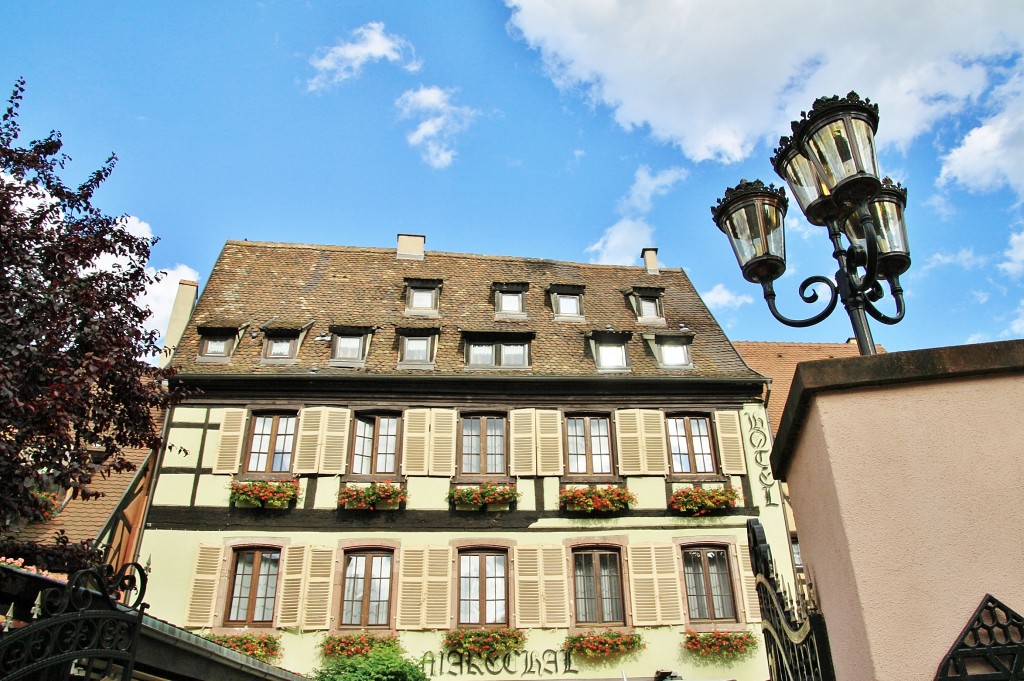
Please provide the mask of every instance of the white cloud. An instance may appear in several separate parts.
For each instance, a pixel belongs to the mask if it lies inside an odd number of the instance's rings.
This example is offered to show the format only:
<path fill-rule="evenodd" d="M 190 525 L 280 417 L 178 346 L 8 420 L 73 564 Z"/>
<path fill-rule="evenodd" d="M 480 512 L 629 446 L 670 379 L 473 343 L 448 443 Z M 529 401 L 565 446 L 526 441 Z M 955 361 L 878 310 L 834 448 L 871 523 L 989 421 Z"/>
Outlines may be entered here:
<path fill-rule="evenodd" d="M 141 299 L 141 304 L 150 309 L 152 313 L 146 322 L 146 327 L 157 331 L 162 337 L 166 330 L 180 280 L 198 281 L 199 275 L 195 269 L 183 264 L 177 264 L 171 268 L 162 270 L 163 276 L 161 280 L 150 285 Z M 151 276 L 156 274 L 155 268 L 147 267 L 146 272 Z"/>
<path fill-rule="evenodd" d="M 645 215 L 650 212 L 653 197 L 666 195 L 676 184 L 684 180 L 687 176 L 687 171 L 680 167 L 671 167 L 652 175 L 648 166 L 642 165 L 635 171 L 634 182 L 627 195 L 620 200 L 619 211 L 621 215 Z"/>
<path fill-rule="evenodd" d="M 999 61 L 1020 50 L 1024 39 L 1024 4 L 994 0 L 962 0 L 940 3 L 892 3 L 887 0 L 865 0 L 855 3 L 822 3 L 816 0 L 787 0 L 784 4 L 743 0 L 696 2 L 689 0 L 505 0 L 514 10 L 509 26 L 541 54 L 552 80 L 563 89 L 580 89 L 589 98 L 612 109 L 616 121 L 627 130 L 646 127 L 655 138 L 676 144 L 690 160 L 738 161 L 746 157 L 760 141 L 775 142 L 801 110 L 806 110 L 818 95 L 843 94 L 852 89 L 883 103 L 880 143 L 904 148 L 938 121 L 977 102 L 991 85 Z M 756 30 L 737 30 L 737 17 Z M 853 27 L 857 30 L 819 30 L 823 27 Z"/>
<path fill-rule="evenodd" d="M 956 216 L 956 209 L 952 203 L 946 195 L 937 193 L 927 198 L 923 203 L 934 211 L 937 216 L 944 222 L 951 220 Z"/>
<path fill-rule="evenodd" d="M 707 306 L 713 310 L 723 310 L 734 309 L 747 304 L 753 303 L 753 298 L 746 294 L 737 294 L 732 292 L 723 284 L 717 284 L 709 291 L 701 293 L 701 297 Z"/>
<path fill-rule="evenodd" d="M 1008 187 L 1019 197 L 1024 197 L 1024 74 L 1017 74 L 1013 79 L 994 91 L 993 100 L 999 104 L 998 112 L 982 121 L 981 125 L 969 131 L 960 144 L 943 157 L 939 182 L 940 186 L 954 181 L 972 191 L 978 192 L 991 191 Z"/>
<path fill-rule="evenodd" d="M 310 59 L 310 63 L 316 71 L 316 75 L 307 82 L 307 91 L 319 91 L 348 79 L 357 77 L 366 63 L 384 60 L 391 62 L 404 62 L 402 67 L 411 72 L 419 71 L 423 63 L 416 59 L 412 45 L 402 37 L 386 33 L 383 22 L 370 22 L 352 31 L 350 35 L 351 39 L 329 48 L 319 50 L 317 55 Z"/>
<path fill-rule="evenodd" d="M 433 86 L 421 86 L 416 90 L 409 90 L 402 94 L 395 103 L 403 118 L 417 118 L 421 119 L 416 128 L 406 136 L 410 145 L 419 149 L 423 160 L 433 168 L 445 168 L 451 165 L 456 154 L 452 146 L 455 136 L 469 126 L 478 112 L 471 108 L 452 104 L 453 90 L 448 90 Z"/>
<path fill-rule="evenodd" d="M 618 202 L 618 212 L 623 218 L 607 229 L 597 241 L 586 248 L 584 252 L 597 254 L 590 261 L 601 264 L 632 265 L 636 263 L 642 248 L 653 245 L 653 229 L 645 219 L 652 207 L 652 198 L 666 194 L 677 184 L 686 178 L 688 171 L 679 167 L 671 167 L 652 175 L 649 166 L 641 165 L 636 170 L 633 183 L 625 195 Z"/>
<path fill-rule="evenodd" d="M 974 290 L 970 292 L 971 296 L 977 304 L 983 304 L 987 303 L 990 298 L 990 293 L 985 291 Z"/>
<path fill-rule="evenodd" d="M 1022 300 L 1015 312 L 1015 316 L 1010 325 L 1009 332 L 1018 336 L 1024 336 L 1024 300 Z"/>
<path fill-rule="evenodd" d="M 934 268 L 952 265 L 961 267 L 966 270 L 975 269 L 983 266 L 988 262 L 988 257 L 975 254 L 973 248 L 964 248 L 955 253 L 936 252 L 931 255 L 927 259 L 917 270 L 921 275 Z"/>
<path fill-rule="evenodd" d="M 586 252 L 596 254 L 590 261 L 599 264 L 632 265 L 637 262 L 642 248 L 652 243 L 653 229 L 643 218 L 623 218 L 607 229 L 597 241 L 585 249 Z"/>
<path fill-rule="evenodd" d="M 1013 233 L 1009 238 L 1009 244 L 1007 250 L 1003 252 L 1006 260 L 998 265 L 999 269 L 1012 276 L 1019 276 L 1024 273 L 1024 232 Z"/>

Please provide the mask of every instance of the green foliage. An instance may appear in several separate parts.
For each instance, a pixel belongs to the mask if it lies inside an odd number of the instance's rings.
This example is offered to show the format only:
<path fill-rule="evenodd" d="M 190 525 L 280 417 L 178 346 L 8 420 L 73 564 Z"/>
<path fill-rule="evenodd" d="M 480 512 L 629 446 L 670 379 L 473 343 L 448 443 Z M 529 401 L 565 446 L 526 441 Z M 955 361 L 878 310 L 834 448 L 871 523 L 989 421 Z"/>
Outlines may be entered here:
<path fill-rule="evenodd" d="M 465 655 L 472 654 L 483 657 L 520 650 L 525 646 L 527 635 L 524 630 L 504 628 L 485 628 L 480 630 L 464 629 L 459 629 L 446 632 L 442 644 L 446 649 L 458 652 Z"/>
<path fill-rule="evenodd" d="M 329 635 L 320 643 L 321 657 L 328 658 L 339 656 L 348 657 L 367 655 L 372 652 L 387 649 L 397 652 L 403 651 L 398 636 L 386 634 L 377 634 L 363 631 L 357 634 L 337 635 Z"/>
<path fill-rule="evenodd" d="M 510 504 L 516 502 L 521 495 L 516 489 L 514 485 L 486 482 L 479 485 L 452 488 L 449 492 L 447 498 L 450 503 L 466 506 L 482 506 L 488 504 Z"/>
<path fill-rule="evenodd" d="M 672 495 L 669 503 L 670 507 L 684 515 L 695 516 L 707 515 L 717 511 L 734 508 L 738 498 L 738 493 L 733 488 L 725 487 L 708 488 L 704 487 L 681 488 Z"/>
<path fill-rule="evenodd" d="M 365 655 L 350 657 L 333 657 L 326 660 L 323 666 L 313 671 L 309 677 L 314 681 L 429 681 L 427 677 L 418 665 L 407 659 L 394 649 L 386 648 L 372 651 Z"/>
<path fill-rule="evenodd" d="M 272 662 L 281 656 L 281 649 L 280 636 L 267 634 L 243 633 L 245 634 L 229 634 L 225 635 L 207 634 L 202 637 L 212 642 L 234 651 L 241 653 L 263 662 Z"/>
<path fill-rule="evenodd" d="M 18 113 L 24 90 L 24 80 L 18 80 L 0 121 L 0 306 L 0 481 L 0 536 L 25 520 L 43 520 L 48 509 L 46 499 L 32 492 L 68 489 L 86 499 L 100 495 L 88 487 L 95 476 L 134 470 L 134 465 L 122 454 L 125 448 L 153 449 L 161 446 L 153 415 L 173 403 L 175 396 L 164 385 L 174 371 L 153 367 L 144 360 L 159 353 L 159 333 L 142 328 L 151 312 L 138 301 L 155 277 L 146 271 L 152 240 L 129 233 L 125 218 L 106 215 L 91 203 L 95 193 L 112 172 L 116 158 L 112 155 L 78 187 L 65 185 L 61 177 L 67 162 L 59 132 L 19 147 Z"/>

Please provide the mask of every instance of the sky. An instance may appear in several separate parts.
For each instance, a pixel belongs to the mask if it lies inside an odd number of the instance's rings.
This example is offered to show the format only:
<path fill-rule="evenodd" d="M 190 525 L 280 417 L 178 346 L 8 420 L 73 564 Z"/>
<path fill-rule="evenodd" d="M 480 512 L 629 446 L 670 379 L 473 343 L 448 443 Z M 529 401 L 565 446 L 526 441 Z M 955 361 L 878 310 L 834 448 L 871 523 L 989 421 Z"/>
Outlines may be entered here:
<path fill-rule="evenodd" d="M 662 267 L 682 267 L 732 340 L 843 342 L 853 334 L 842 308 L 818 326 L 794 330 L 772 319 L 759 287 L 744 281 L 727 241 L 712 221 L 709 207 L 741 179 L 780 183 L 769 162 L 779 138 L 816 98 L 855 91 L 879 105 L 879 165 L 909 190 L 906 218 L 913 265 L 905 277 L 907 318 L 895 327 L 872 323 L 875 341 L 894 351 L 1024 337 L 1024 4 L 1018 0 L 861 0 L 853 4 L 800 0 L 641 0 L 249 1 L 132 2 L 0 2 L 0 25 L 6 26 L 0 69 L 0 91 L 9 92 L 19 76 L 28 82 L 20 117 L 24 142 L 60 129 L 71 161 L 65 177 L 78 182 L 115 152 L 118 166 L 95 199 L 104 212 L 128 216 L 130 230 L 159 237 L 149 267 L 167 274 L 148 294 L 154 328 L 163 330 L 179 278 L 206 281 L 225 240 L 238 239 L 395 248 L 397 233 L 425 234 L 427 249 L 639 266 L 641 248 L 656 246 Z M 796 295 L 802 279 L 836 272 L 824 228 L 809 225 L 793 201 L 786 219 L 788 272 L 776 283 L 778 308 L 790 317 L 809 316 L 818 310 Z M 877 306 L 893 313 L 888 295 Z"/>

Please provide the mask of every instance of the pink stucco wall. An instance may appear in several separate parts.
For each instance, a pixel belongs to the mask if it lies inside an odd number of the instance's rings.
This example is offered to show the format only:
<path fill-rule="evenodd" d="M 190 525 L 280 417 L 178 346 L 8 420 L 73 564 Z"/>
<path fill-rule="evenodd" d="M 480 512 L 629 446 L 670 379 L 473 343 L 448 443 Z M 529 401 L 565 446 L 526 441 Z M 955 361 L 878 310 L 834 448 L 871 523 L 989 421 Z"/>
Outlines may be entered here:
<path fill-rule="evenodd" d="M 1019 575 L 1024 549 L 1024 376 L 1003 375 L 818 393 L 812 397 L 803 428 L 794 444 L 787 477 L 804 559 L 813 574 L 820 593 L 839 681 L 928 681 L 986 593 L 993 594 L 1011 608 L 1024 614 L 1024 582 Z"/>

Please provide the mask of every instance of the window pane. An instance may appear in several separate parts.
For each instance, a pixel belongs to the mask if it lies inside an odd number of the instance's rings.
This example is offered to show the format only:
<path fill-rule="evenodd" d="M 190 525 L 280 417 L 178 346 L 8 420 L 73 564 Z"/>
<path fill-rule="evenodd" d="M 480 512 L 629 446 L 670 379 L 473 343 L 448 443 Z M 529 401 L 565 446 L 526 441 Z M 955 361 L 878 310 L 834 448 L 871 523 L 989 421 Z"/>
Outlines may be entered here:
<path fill-rule="evenodd" d="M 502 312 L 517 313 L 522 312 L 522 294 L 517 292 L 499 292 L 497 295 L 498 307 L 498 311 Z"/>
<path fill-rule="evenodd" d="M 606 622 L 619 622 L 624 621 L 623 616 L 621 586 L 621 581 L 619 572 L 618 555 L 610 553 L 599 553 L 601 586 L 602 620 Z"/>
<path fill-rule="evenodd" d="M 434 309 L 434 289 L 427 289 L 419 288 L 411 290 L 410 301 L 410 307 L 416 309 Z"/>
<path fill-rule="evenodd" d="M 618 343 L 601 343 L 597 345 L 598 353 L 598 365 L 602 368 L 622 368 L 626 366 L 626 354 L 625 345 Z"/>
<path fill-rule="evenodd" d="M 267 457 L 270 447 L 273 424 L 273 417 L 263 416 L 256 416 L 254 422 L 253 433 L 247 467 L 248 471 L 266 471 Z"/>
<path fill-rule="evenodd" d="M 611 467 L 609 423 L 607 418 L 590 418 L 591 434 L 591 451 L 593 466 L 592 473 L 611 473 Z"/>
<path fill-rule="evenodd" d="M 568 418 L 566 422 L 569 459 L 569 473 L 583 473 L 587 472 L 586 449 L 586 440 L 584 428 L 584 418 Z"/>
<path fill-rule="evenodd" d="M 527 366 L 527 360 L 526 344 L 520 343 L 514 344 L 501 344 L 501 362 L 503 366 Z"/>
<path fill-rule="evenodd" d="M 594 582 L 593 554 L 585 553 L 574 554 L 574 570 L 576 601 L 576 617 L 578 622 L 597 622 Z"/>
<path fill-rule="evenodd" d="M 684 550 L 684 571 L 689 613 L 690 619 L 708 619 L 708 604 L 705 583 L 704 569 L 702 557 L 702 550 Z"/>
<path fill-rule="evenodd" d="M 713 617 L 718 619 L 735 617 L 731 587 L 725 550 L 706 550 L 705 554 L 707 558 L 709 577 L 712 595 Z"/>
<path fill-rule="evenodd" d="M 234 621 L 243 621 L 247 619 L 248 606 L 251 587 L 253 566 L 256 555 L 252 552 L 242 552 L 237 554 L 230 611 L 228 619 Z"/>
<path fill-rule="evenodd" d="M 654 297 L 641 297 L 639 306 L 640 316 L 643 317 L 660 317 L 658 302 L 658 299 Z"/>
<path fill-rule="evenodd" d="M 372 557 L 369 602 L 368 625 L 389 625 L 390 580 L 391 582 L 391 555 L 376 555 Z"/>
<path fill-rule="evenodd" d="M 464 623 L 480 623 L 479 607 L 480 591 L 480 577 L 479 573 L 480 561 L 480 555 L 473 554 L 460 556 L 460 611 L 459 622 Z"/>
<path fill-rule="evenodd" d="M 392 473 L 396 472 L 395 463 L 395 457 L 397 441 L 397 417 L 378 417 L 378 435 L 376 465 L 375 473 Z"/>
<path fill-rule="evenodd" d="M 694 459 L 697 472 L 702 473 L 710 473 L 714 472 L 713 460 L 711 446 L 709 423 L 708 419 L 704 418 L 690 418 L 689 422 L 691 430 L 691 439 L 693 446 Z"/>
<path fill-rule="evenodd" d="M 506 469 L 505 456 L 505 419 L 500 417 L 488 417 L 486 421 L 487 425 L 487 473 L 498 474 L 504 474 Z"/>
<path fill-rule="evenodd" d="M 463 418 L 463 440 L 462 471 L 465 473 L 480 473 L 480 424 L 481 418 Z"/>
<path fill-rule="evenodd" d="M 293 450 L 294 433 L 296 418 L 291 416 L 282 416 L 277 418 L 277 430 L 274 448 L 274 455 L 272 469 L 273 472 L 286 472 L 290 470 L 292 448 Z"/>
<path fill-rule="evenodd" d="M 475 343 L 470 345 L 469 360 L 471 365 L 493 366 L 494 362 L 494 346 L 491 344 L 483 344 Z"/>
<path fill-rule="evenodd" d="M 558 314 L 567 315 L 580 315 L 580 300 L 578 295 L 557 295 L 558 310 Z"/>
<path fill-rule="evenodd" d="M 356 437 L 352 468 L 352 472 L 358 474 L 369 474 L 371 471 L 371 466 L 373 446 L 373 435 L 375 418 L 366 419 L 360 418 L 356 424 Z"/>
<path fill-rule="evenodd" d="M 673 472 L 680 473 L 692 473 L 690 461 L 688 443 L 685 430 L 685 419 L 681 418 L 668 418 L 667 422 L 669 437 L 669 442 L 672 459 L 672 464 Z"/>
<path fill-rule="evenodd" d="M 497 624 L 506 622 L 506 609 L 505 596 L 506 590 L 505 555 L 486 555 L 485 559 L 486 577 L 486 590 L 485 594 L 486 602 L 486 624 Z"/>
<path fill-rule="evenodd" d="M 352 359 L 357 360 L 362 358 L 362 354 L 363 336 L 335 336 L 334 357 L 337 359 Z"/>
<path fill-rule="evenodd" d="M 227 339 L 206 339 L 205 344 L 205 355 L 222 356 L 227 354 Z"/>
<path fill-rule="evenodd" d="M 403 361 L 414 362 L 429 362 L 429 343 L 430 339 L 425 337 L 407 337 L 404 344 L 405 350 L 405 355 Z"/>
<path fill-rule="evenodd" d="M 678 343 L 659 343 L 662 364 L 666 366 L 683 366 L 690 363 L 689 352 L 689 345 Z"/>
<path fill-rule="evenodd" d="M 274 607 L 278 570 L 279 552 L 262 552 L 260 556 L 259 575 L 255 597 L 254 606 L 253 621 L 263 622 L 272 620 Z"/>
<path fill-rule="evenodd" d="M 286 339 L 282 340 L 276 339 L 270 339 L 268 342 L 268 356 L 272 358 L 286 358 L 291 357 L 293 344 L 291 339 Z"/>
<path fill-rule="evenodd" d="M 345 574 L 345 585 L 343 597 L 342 624 L 361 625 L 362 607 L 364 594 L 365 556 L 360 555 L 348 556 Z"/>

